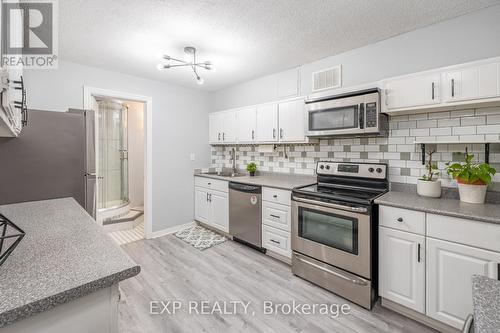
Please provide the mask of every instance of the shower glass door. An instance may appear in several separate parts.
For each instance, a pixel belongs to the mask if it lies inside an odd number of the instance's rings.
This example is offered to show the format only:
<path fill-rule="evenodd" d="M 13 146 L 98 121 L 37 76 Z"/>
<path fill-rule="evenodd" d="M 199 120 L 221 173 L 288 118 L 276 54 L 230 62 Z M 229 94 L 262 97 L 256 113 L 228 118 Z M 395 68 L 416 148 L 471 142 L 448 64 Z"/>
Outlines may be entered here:
<path fill-rule="evenodd" d="M 128 140 L 127 107 L 118 102 L 114 101 L 103 100 L 98 102 L 98 144 L 98 208 L 102 210 L 115 208 L 129 204 L 128 187 Z"/>

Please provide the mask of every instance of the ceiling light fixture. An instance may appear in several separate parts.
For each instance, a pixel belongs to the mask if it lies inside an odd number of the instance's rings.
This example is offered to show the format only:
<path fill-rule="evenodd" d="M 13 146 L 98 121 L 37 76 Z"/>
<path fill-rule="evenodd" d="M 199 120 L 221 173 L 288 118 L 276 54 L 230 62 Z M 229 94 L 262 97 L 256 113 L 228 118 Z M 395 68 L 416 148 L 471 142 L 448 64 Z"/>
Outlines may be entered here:
<path fill-rule="evenodd" d="M 202 85 L 204 82 L 203 78 L 198 74 L 197 69 L 202 68 L 208 70 L 214 70 L 213 64 L 209 61 L 202 62 L 198 63 L 196 61 L 196 48 L 189 46 L 184 48 L 185 60 L 177 59 L 167 55 L 163 55 L 164 62 L 157 65 L 157 70 L 164 70 L 175 67 L 182 67 L 189 66 L 193 71 L 195 75 L 198 84 Z"/>

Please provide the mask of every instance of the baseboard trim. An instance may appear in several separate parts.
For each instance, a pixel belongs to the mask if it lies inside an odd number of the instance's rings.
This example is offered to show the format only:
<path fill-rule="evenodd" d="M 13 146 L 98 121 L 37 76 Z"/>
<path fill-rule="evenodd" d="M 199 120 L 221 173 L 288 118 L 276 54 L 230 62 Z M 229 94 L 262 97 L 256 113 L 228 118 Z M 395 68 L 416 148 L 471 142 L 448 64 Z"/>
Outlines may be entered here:
<path fill-rule="evenodd" d="M 147 238 L 148 239 L 156 238 L 175 233 L 183 229 L 193 226 L 196 222 L 190 222 L 188 223 L 187 223 L 175 226 L 161 230 L 157 231 L 151 233 Z"/>
<path fill-rule="evenodd" d="M 427 316 L 418 312 L 401 305 L 394 302 L 381 297 L 381 306 L 396 312 L 410 318 L 423 324 L 429 327 L 444 333 L 460 333 L 461 331 Z"/>

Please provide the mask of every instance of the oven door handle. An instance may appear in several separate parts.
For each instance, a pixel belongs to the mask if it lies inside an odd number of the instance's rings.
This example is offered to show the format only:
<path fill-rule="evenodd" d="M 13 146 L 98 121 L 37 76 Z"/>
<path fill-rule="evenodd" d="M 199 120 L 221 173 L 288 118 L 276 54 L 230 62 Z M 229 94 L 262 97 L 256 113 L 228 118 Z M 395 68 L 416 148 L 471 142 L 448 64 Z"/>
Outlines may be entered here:
<path fill-rule="evenodd" d="M 352 283 L 355 284 L 365 286 L 367 285 L 367 281 L 364 280 L 359 278 L 352 278 L 336 271 L 329 269 L 315 263 L 309 261 L 300 257 L 299 255 L 295 254 L 295 258 L 300 261 L 306 264 L 314 267 L 320 270 L 329 274 L 335 275 L 335 276 Z"/>
<path fill-rule="evenodd" d="M 368 211 L 367 208 L 363 207 L 353 207 L 336 204 L 323 202 L 319 202 L 314 200 L 307 199 L 295 197 L 291 198 L 295 201 L 310 204 L 331 208 L 349 211 L 362 213 L 366 213 Z"/>

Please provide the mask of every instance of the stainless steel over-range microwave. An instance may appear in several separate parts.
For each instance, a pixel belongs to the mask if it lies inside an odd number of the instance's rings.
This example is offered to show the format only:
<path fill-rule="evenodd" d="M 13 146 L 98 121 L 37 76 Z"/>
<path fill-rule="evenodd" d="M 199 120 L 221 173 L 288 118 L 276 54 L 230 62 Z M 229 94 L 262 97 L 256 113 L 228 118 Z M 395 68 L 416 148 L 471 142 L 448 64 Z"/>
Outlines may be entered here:
<path fill-rule="evenodd" d="M 388 125 L 387 115 L 381 113 L 380 104 L 380 93 L 378 89 L 372 89 L 335 96 L 312 100 L 306 100 L 306 106 L 308 121 L 308 128 L 307 135 L 313 137 L 321 137 L 359 135 L 387 135 Z"/>

